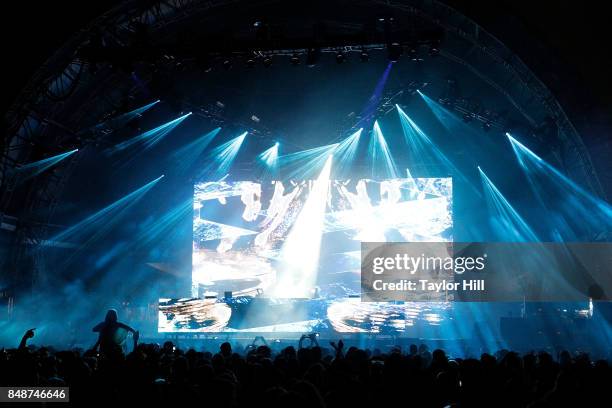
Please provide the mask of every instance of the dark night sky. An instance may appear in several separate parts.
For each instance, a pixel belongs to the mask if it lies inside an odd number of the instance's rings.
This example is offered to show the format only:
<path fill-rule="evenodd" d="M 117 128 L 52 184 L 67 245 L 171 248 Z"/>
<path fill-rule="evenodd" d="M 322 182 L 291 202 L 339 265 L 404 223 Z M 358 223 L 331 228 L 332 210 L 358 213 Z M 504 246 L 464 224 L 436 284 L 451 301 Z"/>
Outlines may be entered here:
<path fill-rule="evenodd" d="M 596 124 L 608 126 L 607 112 L 612 105 L 612 59 L 607 32 L 609 28 L 604 2 L 589 2 L 546 0 L 519 0 L 473 1 L 445 0 L 449 4 L 473 19 L 504 42 L 520 56 L 555 93 L 579 128 Z M 3 112 L 33 73 L 63 42 L 97 16 L 119 2 L 115 0 L 98 0 L 76 2 L 61 0 L 51 2 L 23 1 L 3 4 L 5 20 L 1 27 L 3 40 Z"/>

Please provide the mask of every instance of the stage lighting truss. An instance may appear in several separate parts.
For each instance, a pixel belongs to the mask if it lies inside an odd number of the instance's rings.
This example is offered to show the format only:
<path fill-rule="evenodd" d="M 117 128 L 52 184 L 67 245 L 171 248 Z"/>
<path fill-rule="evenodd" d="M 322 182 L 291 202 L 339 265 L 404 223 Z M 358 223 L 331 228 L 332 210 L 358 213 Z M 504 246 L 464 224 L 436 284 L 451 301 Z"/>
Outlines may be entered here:
<path fill-rule="evenodd" d="M 369 60 L 369 54 L 367 50 L 363 49 L 362 49 L 360 53 L 360 60 L 363 62 L 368 62 Z"/>
<path fill-rule="evenodd" d="M 337 134 L 342 135 L 352 133 L 361 127 L 361 124 L 367 122 L 373 122 L 379 118 L 381 118 L 394 111 L 396 104 L 401 104 L 406 103 L 407 99 L 417 94 L 417 90 L 424 90 L 430 83 L 424 82 L 411 81 L 406 84 L 401 85 L 397 87 L 386 89 L 381 98 L 376 108 L 365 115 L 355 112 L 349 112 L 340 123 L 337 129 Z"/>
<path fill-rule="evenodd" d="M 228 69 L 233 66 L 233 62 L 242 60 L 249 67 L 257 67 L 260 63 L 265 67 L 270 67 L 274 57 L 286 57 L 291 65 L 297 66 L 303 63 L 310 68 L 318 64 L 322 54 L 333 54 L 336 62 L 340 64 L 350 59 L 350 55 L 354 55 L 362 62 L 368 62 L 372 51 L 379 50 L 388 50 L 389 61 L 398 62 L 402 54 L 407 54 L 410 60 L 416 62 L 424 61 L 424 56 L 434 56 L 439 54 L 439 40 L 431 39 L 425 39 L 417 42 L 395 42 L 388 44 L 382 43 L 321 47 L 312 45 L 304 48 L 270 49 L 263 48 L 252 51 L 234 51 L 229 54 L 212 51 L 203 56 L 199 57 L 198 61 L 206 61 L 204 72 L 210 72 L 215 65 Z M 182 60 L 176 59 L 175 64 L 185 64 Z"/>
<path fill-rule="evenodd" d="M 409 98 L 416 94 L 418 90 L 426 89 L 430 83 L 424 82 L 411 81 L 396 87 L 387 89 L 381 97 L 375 109 L 365 115 L 354 112 L 349 112 L 336 128 L 336 141 L 360 128 L 363 122 L 372 121 L 385 116 L 395 110 L 395 104 L 403 104 Z M 209 120 L 213 125 L 222 127 L 231 126 L 248 131 L 250 138 L 257 138 L 263 140 L 271 140 L 277 135 L 273 130 L 266 126 L 265 122 L 254 111 L 247 120 L 241 120 L 227 116 L 225 110 L 226 106 L 222 100 L 206 105 L 197 105 L 183 100 L 184 107 L 194 115 Z M 293 146 L 298 150 L 306 148 L 297 144 Z M 106 129 L 105 132 L 112 132 L 112 129 Z M 287 140 L 283 142 L 292 145 Z"/>
<path fill-rule="evenodd" d="M 350 55 L 355 55 L 361 62 L 368 63 L 372 51 L 388 50 L 388 57 L 391 62 L 399 62 L 402 55 L 406 53 L 408 56 L 407 60 L 418 62 L 424 61 L 424 55 L 435 56 L 439 54 L 438 41 L 427 41 L 421 44 L 401 44 L 396 42 L 388 44 L 351 45 L 340 47 L 316 47 L 285 49 L 264 49 L 246 53 L 239 51 L 234 52 L 228 55 L 220 55 L 212 53 L 200 57 L 196 61 L 202 68 L 203 72 L 211 72 L 216 64 L 224 69 L 231 69 L 235 61 L 243 61 L 247 67 L 252 68 L 261 65 L 267 68 L 271 66 L 273 57 L 286 57 L 291 65 L 296 66 L 301 65 L 303 58 L 306 66 L 313 67 L 318 65 L 322 53 L 333 54 L 336 62 L 340 65 L 348 60 Z M 183 64 L 179 61 L 174 61 L 178 64 Z"/>
<path fill-rule="evenodd" d="M 462 118 L 465 123 L 476 122 L 480 123 L 484 131 L 488 131 L 492 129 L 496 129 L 506 131 L 509 127 L 508 119 L 498 112 L 490 108 L 485 108 L 481 106 L 481 104 L 471 99 L 459 96 L 455 93 L 453 97 L 444 96 L 437 99 L 437 102 L 444 106 L 448 109 L 457 112 L 458 116 Z"/>
<path fill-rule="evenodd" d="M 143 44 L 134 44 L 134 23 L 145 25 L 151 30 L 148 39 L 159 40 L 158 33 L 172 34 L 192 21 L 204 26 L 198 17 L 226 6 L 234 1 L 166 0 L 145 2 L 126 2 L 75 35 L 42 66 L 5 116 L 6 128 L 0 164 L 0 185 L 3 193 L 0 202 L 0 215 L 23 214 L 15 234 L 15 253 L 7 268 L 20 271 L 20 261 L 27 259 L 28 249 L 42 242 L 51 223 L 54 208 L 76 160 L 71 160 L 57 171 L 47 173 L 26 189 L 12 190 L 7 182 L 8 173 L 37 147 L 52 145 L 66 150 L 89 145 L 103 145 L 106 137 L 117 129 L 116 125 L 106 122 L 121 104 L 120 100 L 133 85 L 132 71 L 124 70 L 136 63 L 141 77 L 149 79 L 159 72 L 188 68 L 189 64 L 203 73 L 219 67 L 228 50 L 202 49 L 202 43 L 195 38 L 190 49 L 166 47 L 167 43 L 144 44 L 147 52 L 143 52 Z M 439 1 L 406 0 L 400 2 L 374 1 L 380 16 L 396 15 L 398 19 L 407 18 L 438 33 L 416 39 L 422 55 L 436 56 L 460 64 L 477 73 L 483 81 L 509 100 L 530 126 L 535 126 L 546 116 L 553 118 L 556 136 L 569 157 L 566 171 L 598 196 L 605 196 L 586 147 L 580 136 L 552 93 L 511 50 L 475 22 Z M 385 50 L 390 39 L 380 35 L 365 40 L 360 25 L 356 25 L 347 44 L 345 31 L 334 37 L 333 41 L 313 43 L 312 37 L 306 40 L 292 38 L 273 44 L 279 48 L 272 49 L 264 43 L 235 41 L 236 48 L 228 52 L 231 58 L 257 55 L 254 59 L 256 65 L 271 66 L 280 55 L 288 66 L 288 58 L 296 52 L 303 57 L 313 45 L 320 47 L 322 53 L 336 53 L 339 46 L 343 47 L 345 54 L 371 55 L 373 50 Z M 464 106 L 453 96 L 446 103 L 465 117 L 489 124 L 493 128 L 504 127 L 504 120 L 491 113 L 489 118 L 480 111 Z M 222 108 L 192 107 L 194 114 L 207 116 L 214 125 L 227 122 Z M 247 121 L 251 124 L 243 127 L 251 136 L 267 133 L 264 124 Z M 18 274 L 22 282 L 35 282 L 40 271 L 35 267 L 27 272 Z M 413 37 L 392 39 L 407 47 L 416 41 Z M 331 35 L 347 28 L 343 25 L 330 30 Z M 385 24 L 386 16 L 375 24 Z M 255 37 L 249 25 L 251 40 Z"/>
<path fill-rule="evenodd" d="M 466 115 L 477 121 L 482 123 L 482 126 L 485 131 L 491 130 L 493 128 L 500 130 L 504 130 L 508 128 L 508 121 L 499 113 L 489 109 L 474 111 L 466 107 L 462 104 L 463 100 L 461 100 L 452 105 L 453 109 L 458 112 L 464 119 Z"/>

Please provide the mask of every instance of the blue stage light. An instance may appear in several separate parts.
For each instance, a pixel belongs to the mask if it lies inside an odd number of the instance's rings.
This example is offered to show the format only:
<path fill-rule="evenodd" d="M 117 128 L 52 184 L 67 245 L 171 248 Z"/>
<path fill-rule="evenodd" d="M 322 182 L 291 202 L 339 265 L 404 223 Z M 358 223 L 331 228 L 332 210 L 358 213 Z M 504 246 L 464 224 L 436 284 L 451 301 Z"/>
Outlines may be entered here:
<path fill-rule="evenodd" d="M 466 116 L 460 118 L 448 109 L 419 90 L 416 90 L 428 107 L 436 117 L 440 124 L 448 131 L 452 133 L 460 129 L 465 132 L 466 131 L 471 132 L 472 128 L 467 125 L 468 120 L 464 120 Z M 472 116 L 468 115 L 471 119 Z"/>
<path fill-rule="evenodd" d="M 373 129 L 368 148 L 369 156 L 372 168 L 372 176 L 374 177 L 382 175 L 383 177 L 390 178 L 397 178 L 399 173 L 396 165 L 384 136 L 377 120 L 374 123 Z"/>
<path fill-rule="evenodd" d="M 609 234 L 612 229 L 612 206 L 608 203 L 588 192 L 553 166 L 534 153 L 510 134 L 506 133 L 519 163 L 526 176 L 535 195 L 543 206 L 548 209 L 550 216 L 555 220 L 550 224 L 551 234 L 550 239 L 560 241 L 573 241 L 589 239 L 596 235 Z"/>
<path fill-rule="evenodd" d="M 326 210 L 328 199 L 332 159 L 332 155 L 328 154 L 324 165 L 318 177 L 313 183 L 308 197 L 296 219 L 285 241 L 281 250 L 278 282 L 273 289 L 273 295 L 285 298 L 301 298 L 310 297 L 316 281 Z"/>
<path fill-rule="evenodd" d="M 357 151 L 357 149 L 363 128 L 361 128 L 340 142 L 334 150 L 335 163 L 335 171 L 336 175 L 341 175 L 349 172 L 351 166 Z"/>
<path fill-rule="evenodd" d="M 496 237 L 502 241 L 517 242 L 538 242 L 539 240 L 535 233 L 527 223 L 518 213 L 488 177 L 480 167 L 478 167 L 490 215 L 491 226 Z"/>
<path fill-rule="evenodd" d="M 468 186 L 472 189 L 475 194 L 481 196 L 480 192 L 467 178 L 433 142 L 429 136 L 404 112 L 399 105 L 396 105 L 405 139 L 410 149 L 411 162 L 413 169 L 419 165 L 426 167 L 432 165 L 441 166 L 445 172 L 450 172 L 452 176 L 462 180 Z M 425 174 L 425 176 L 440 176 L 440 174 Z"/>
<path fill-rule="evenodd" d="M 365 128 L 369 128 L 380 104 L 393 64 L 389 62 L 378 81 L 372 94 L 368 99 L 366 106 L 362 110 L 359 116 L 361 118 L 354 126 L 359 126 Z"/>
<path fill-rule="evenodd" d="M 277 177 L 279 168 L 278 163 L 279 142 L 276 143 L 258 155 L 258 161 L 263 164 L 262 170 L 260 175 L 260 179 L 263 180 L 273 179 Z"/>
<path fill-rule="evenodd" d="M 50 238 L 47 242 L 39 247 L 42 252 L 49 247 L 57 246 L 72 247 L 76 249 L 68 256 L 64 258 L 55 265 L 56 269 L 62 268 L 70 264 L 78 253 L 89 247 L 95 242 L 108 235 L 108 233 L 122 221 L 125 214 L 131 208 L 150 190 L 165 176 L 161 176 L 153 180 L 100 210 Z"/>
<path fill-rule="evenodd" d="M 325 163 L 328 158 L 329 154 L 333 153 L 340 143 L 334 143 L 288 154 L 279 156 L 278 161 L 280 166 L 284 169 L 283 174 L 283 179 L 296 179 L 300 180 L 307 179 L 316 175 Z"/>
<path fill-rule="evenodd" d="M 159 217 L 152 218 L 140 226 L 140 233 L 138 237 L 134 242 L 134 246 L 133 250 L 145 249 L 151 247 L 158 246 L 161 241 L 170 242 L 180 238 L 180 236 L 183 232 L 180 228 L 181 223 L 189 219 L 193 212 L 193 200 L 190 196 L 190 198 L 170 209 Z"/>
<path fill-rule="evenodd" d="M 211 180 L 215 180 L 220 178 L 227 174 L 237 155 L 243 143 L 248 132 L 245 132 L 240 135 L 212 149 L 206 156 L 206 162 L 208 163 L 203 169 L 200 176 L 203 178 Z"/>
<path fill-rule="evenodd" d="M 183 173 L 193 166 L 193 165 L 222 129 L 218 127 L 199 137 L 193 141 L 174 152 L 170 157 L 173 162 L 176 169 L 179 173 Z"/>
<path fill-rule="evenodd" d="M 265 163 L 266 166 L 271 168 L 276 166 L 278 162 L 278 150 L 279 144 L 277 141 L 273 146 L 267 149 L 258 156 L 261 161 Z"/>
<path fill-rule="evenodd" d="M 116 153 L 124 150 L 141 143 L 144 145 L 144 149 L 148 149 L 152 147 L 160 141 L 183 121 L 192 114 L 192 111 L 175 119 L 127 140 L 121 143 L 117 144 L 114 148 L 110 150 L 110 153 Z"/>
<path fill-rule="evenodd" d="M 38 175 L 61 162 L 75 153 L 78 152 L 78 149 L 73 149 L 73 150 L 66 152 L 44 159 L 23 165 L 16 168 L 14 172 L 16 176 L 16 183 L 20 183 Z"/>
<path fill-rule="evenodd" d="M 157 104 L 161 102 L 160 101 L 159 99 L 152 102 L 141 107 L 135 109 L 129 112 L 125 113 L 119 117 L 117 118 L 124 118 L 130 120 L 136 117 L 140 116 L 147 111 Z"/>
<path fill-rule="evenodd" d="M 105 127 L 117 127 L 141 116 L 147 111 L 160 102 L 159 98 L 158 100 L 152 102 L 143 106 L 130 111 L 111 118 L 95 126 L 96 128 Z"/>

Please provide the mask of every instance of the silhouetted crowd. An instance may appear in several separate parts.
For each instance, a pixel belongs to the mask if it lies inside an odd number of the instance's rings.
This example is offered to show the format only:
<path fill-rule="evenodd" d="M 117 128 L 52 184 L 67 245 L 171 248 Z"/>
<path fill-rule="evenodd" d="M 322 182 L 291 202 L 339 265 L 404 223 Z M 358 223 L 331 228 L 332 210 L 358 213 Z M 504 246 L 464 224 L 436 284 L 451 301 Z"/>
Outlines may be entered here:
<path fill-rule="evenodd" d="M 29 330 L 17 349 L 3 350 L 0 359 L 0 384 L 15 386 L 70 386 L 70 405 L 125 404 L 179 406 L 184 403 L 207 407 L 413 407 L 547 407 L 570 406 L 582 407 L 609 406 L 612 387 L 611 369 L 607 361 L 591 361 L 586 354 L 574 355 L 564 351 L 555 358 L 546 352 L 522 355 L 504 350 L 494 355 L 484 354 L 478 359 L 450 359 L 443 350 L 430 351 L 425 345 L 413 346 L 403 352 L 398 347 L 386 353 L 345 346 L 341 341 L 328 347 L 286 347 L 276 354 L 266 345 L 248 347 L 240 353 L 233 351 L 229 343 L 222 344 L 219 350 L 212 352 L 180 349 L 170 342 L 163 344 L 136 344 L 132 352 L 124 354 L 120 348 L 57 351 L 50 348 L 29 346 L 25 343 L 35 334 Z"/>

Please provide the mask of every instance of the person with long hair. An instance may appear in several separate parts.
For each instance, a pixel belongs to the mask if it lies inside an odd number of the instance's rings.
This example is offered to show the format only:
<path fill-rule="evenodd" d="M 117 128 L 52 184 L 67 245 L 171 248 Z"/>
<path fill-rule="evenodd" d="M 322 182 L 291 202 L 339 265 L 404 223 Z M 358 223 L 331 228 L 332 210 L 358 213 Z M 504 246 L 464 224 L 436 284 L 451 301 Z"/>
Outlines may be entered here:
<path fill-rule="evenodd" d="M 100 354 L 110 355 L 122 352 L 122 348 L 128 333 L 132 333 L 134 342 L 134 348 L 136 348 L 139 336 L 139 332 L 126 324 L 118 321 L 118 315 L 116 309 L 109 309 L 107 313 L 104 321 L 96 325 L 93 329 L 93 331 L 99 333 L 97 342 L 92 349 L 97 350 L 99 346 Z"/>

